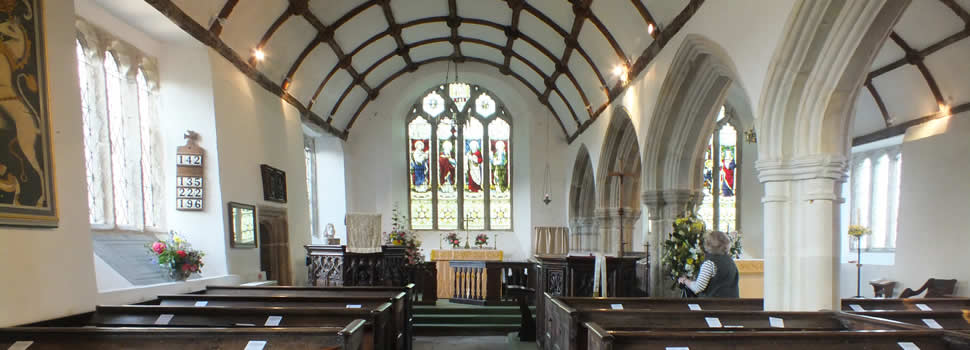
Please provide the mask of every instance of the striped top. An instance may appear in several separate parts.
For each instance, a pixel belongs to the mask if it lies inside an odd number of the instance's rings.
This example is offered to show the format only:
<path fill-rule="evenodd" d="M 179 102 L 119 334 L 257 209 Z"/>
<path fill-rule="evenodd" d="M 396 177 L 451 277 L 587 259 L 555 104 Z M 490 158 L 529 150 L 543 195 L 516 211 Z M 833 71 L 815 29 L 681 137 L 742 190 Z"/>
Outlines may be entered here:
<path fill-rule="evenodd" d="M 712 277 L 716 274 L 717 270 L 715 263 L 707 259 L 701 266 L 700 271 L 695 281 L 687 281 L 687 287 L 691 289 L 695 294 L 699 294 L 706 289 Z"/>

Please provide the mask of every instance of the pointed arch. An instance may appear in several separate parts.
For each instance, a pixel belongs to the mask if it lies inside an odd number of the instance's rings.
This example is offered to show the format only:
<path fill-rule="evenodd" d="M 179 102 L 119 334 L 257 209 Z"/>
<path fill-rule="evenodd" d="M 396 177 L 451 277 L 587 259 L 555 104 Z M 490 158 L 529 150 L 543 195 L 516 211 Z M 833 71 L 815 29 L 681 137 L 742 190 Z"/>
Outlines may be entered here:
<path fill-rule="evenodd" d="M 595 220 L 596 195 L 595 186 L 595 178 L 591 161 L 586 144 L 581 144 L 573 168 L 569 199 L 570 251 L 589 252 L 598 250 L 597 232 L 594 228 Z"/>
<path fill-rule="evenodd" d="M 640 204 L 639 197 L 642 173 L 640 148 L 635 127 L 628 112 L 620 106 L 612 114 L 601 151 L 597 171 L 596 187 L 597 197 L 597 225 L 600 236 L 601 251 L 609 253 L 617 253 L 620 242 L 620 232 L 623 234 L 624 251 L 632 251 L 633 231 L 634 223 L 640 218 Z"/>

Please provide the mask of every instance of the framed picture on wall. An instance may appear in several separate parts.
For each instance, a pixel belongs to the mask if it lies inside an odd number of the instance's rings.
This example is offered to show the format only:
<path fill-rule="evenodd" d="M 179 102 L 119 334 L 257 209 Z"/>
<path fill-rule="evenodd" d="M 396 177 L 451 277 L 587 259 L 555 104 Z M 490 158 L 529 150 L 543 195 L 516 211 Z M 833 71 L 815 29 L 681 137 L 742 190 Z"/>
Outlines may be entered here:
<path fill-rule="evenodd" d="M 285 172 L 271 166 L 263 164 L 261 166 L 264 200 L 282 203 L 287 203 L 286 180 Z"/>
<path fill-rule="evenodd" d="M 59 224 L 54 177 L 51 124 L 49 106 L 46 44 L 43 29 L 44 11 L 41 0 L 23 0 L 19 1 L 4 1 L 0 9 L 0 26 L 4 39 L 0 41 L 0 79 L 0 108 L 5 112 L 0 114 L 0 225 L 55 227 Z M 83 169 L 72 169 L 83 175 Z"/>

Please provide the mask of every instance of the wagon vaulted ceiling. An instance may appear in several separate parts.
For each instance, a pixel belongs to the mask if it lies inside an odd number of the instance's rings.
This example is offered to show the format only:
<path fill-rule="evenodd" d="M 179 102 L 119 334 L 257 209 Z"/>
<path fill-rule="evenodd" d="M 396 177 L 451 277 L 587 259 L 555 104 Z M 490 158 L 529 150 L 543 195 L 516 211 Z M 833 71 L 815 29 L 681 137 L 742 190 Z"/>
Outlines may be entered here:
<path fill-rule="evenodd" d="M 625 81 L 635 79 L 702 4 L 701 0 L 312 0 L 145 0 L 198 40 L 218 51 L 251 79 L 299 109 L 305 120 L 345 140 L 362 110 L 393 80 L 426 64 L 443 61 L 474 62 L 489 65 L 524 84 L 552 113 L 570 142 L 582 133 L 626 87 Z M 255 52 L 266 57 L 257 61 Z"/>

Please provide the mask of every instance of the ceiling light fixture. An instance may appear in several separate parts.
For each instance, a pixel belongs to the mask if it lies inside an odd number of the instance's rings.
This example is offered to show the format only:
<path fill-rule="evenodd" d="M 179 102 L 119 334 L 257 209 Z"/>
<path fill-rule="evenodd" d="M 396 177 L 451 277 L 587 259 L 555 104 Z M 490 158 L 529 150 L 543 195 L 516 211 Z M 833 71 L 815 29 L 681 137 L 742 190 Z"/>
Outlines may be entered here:
<path fill-rule="evenodd" d="M 628 68 L 623 64 L 619 64 L 615 66 L 614 67 L 612 71 L 613 75 L 620 79 L 620 81 L 624 82 L 624 84 L 627 80 L 628 76 Z"/>
<path fill-rule="evenodd" d="M 654 24 L 650 23 L 649 23 L 647 28 L 648 34 L 652 35 L 654 33 L 655 29 L 655 28 Z"/>
<path fill-rule="evenodd" d="M 253 50 L 252 57 L 257 61 L 263 61 L 265 58 L 265 53 L 262 49 L 258 48 L 257 48 Z"/>
<path fill-rule="evenodd" d="M 939 112 L 941 116 L 946 117 L 946 116 L 950 116 L 951 108 L 949 105 L 945 104 L 939 104 Z"/>

